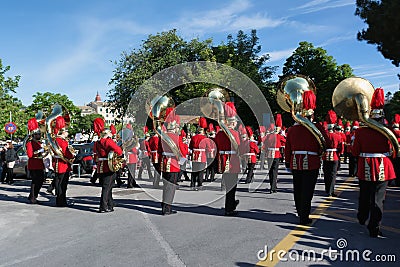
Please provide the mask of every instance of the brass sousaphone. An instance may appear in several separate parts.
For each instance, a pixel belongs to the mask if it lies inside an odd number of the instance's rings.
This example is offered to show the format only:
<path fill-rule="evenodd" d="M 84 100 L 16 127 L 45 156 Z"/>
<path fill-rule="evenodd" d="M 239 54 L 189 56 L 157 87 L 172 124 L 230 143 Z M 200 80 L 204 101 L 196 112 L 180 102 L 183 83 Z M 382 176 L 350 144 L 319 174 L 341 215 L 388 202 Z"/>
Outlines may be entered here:
<path fill-rule="evenodd" d="M 303 106 L 303 100 L 302 96 L 305 91 L 312 90 L 316 95 L 316 88 L 313 82 L 309 77 L 303 75 L 297 74 L 299 75 L 291 75 L 284 78 L 279 89 L 277 93 L 277 102 L 282 109 L 288 112 L 290 112 L 294 120 L 298 123 L 304 126 L 314 135 L 317 140 L 320 147 L 319 153 L 322 154 L 325 150 L 326 145 L 325 140 L 322 134 L 314 124 L 310 120 L 305 117 Z"/>
<path fill-rule="evenodd" d="M 370 104 L 375 89 L 371 83 L 367 80 L 359 77 L 350 77 L 340 82 L 336 87 L 333 93 L 332 102 L 334 109 L 338 116 L 342 116 L 349 120 L 358 120 L 387 137 L 392 145 L 394 156 L 399 155 L 399 143 L 393 132 L 383 125 L 369 117 L 371 111 Z"/>
<path fill-rule="evenodd" d="M 74 160 L 74 157 L 73 159 L 69 159 L 65 157 L 63 153 L 61 148 L 59 147 L 57 142 L 55 141 L 56 137 L 55 133 L 54 132 L 54 123 L 55 119 L 59 116 L 64 116 L 66 124 L 66 127 L 68 127 L 70 122 L 70 117 L 68 112 L 65 108 L 58 104 L 55 104 L 52 109 L 52 110 L 51 114 L 47 117 L 45 121 L 46 131 L 45 138 L 46 136 L 47 141 L 55 155 L 62 159 L 63 161 L 68 163 L 73 164 Z M 68 148 L 72 154 L 76 154 L 72 146 L 68 146 Z"/>

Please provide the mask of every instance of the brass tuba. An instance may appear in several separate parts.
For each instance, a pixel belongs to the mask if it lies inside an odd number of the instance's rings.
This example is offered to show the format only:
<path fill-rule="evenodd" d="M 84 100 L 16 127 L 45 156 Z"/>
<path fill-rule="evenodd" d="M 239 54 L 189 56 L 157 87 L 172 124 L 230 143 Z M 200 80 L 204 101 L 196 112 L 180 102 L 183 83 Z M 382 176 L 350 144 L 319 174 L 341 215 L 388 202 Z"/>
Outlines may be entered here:
<path fill-rule="evenodd" d="M 224 113 L 225 115 L 225 110 L 224 105 L 226 101 L 229 97 L 227 91 L 221 88 L 212 88 L 207 94 L 205 98 L 202 98 L 201 110 L 206 117 L 216 120 L 219 124 L 221 128 L 229 138 L 234 149 L 234 150 L 238 150 L 238 145 L 234 137 L 231 132 L 226 125 L 224 120 L 225 118 Z"/>
<path fill-rule="evenodd" d="M 46 133 L 45 120 L 44 115 L 42 110 L 40 110 L 35 114 L 35 118 L 38 123 L 39 129 L 43 137 Z M 22 148 L 25 154 L 27 153 L 26 150 L 26 143 L 32 139 L 31 135 L 28 130 L 28 133 L 23 140 Z M 42 156 L 43 158 L 47 156 L 51 151 L 51 150 L 47 145 L 43 147 L 44 151 L 42 154 Z M 33 152 L 36 153 L 37 151 Z"/>
<path fill-rule="evenodd" d="M 55 142 L 56 137 L 53 130 L 54 127 L 53 122 L 58 116 L 64 116 L 64 118 L 68 118 L 68 121 L 67 119 L 65 120 L 66 124 L 66 127 L 68 127 L 70 120 L 69 114 L 66 110 L 65 108 L 58 104 L 55 104 L 52 109 L 51 113 L 45 120 L 46 132 L 45 136 L 46 136 L 47 141 L 55 155 L 59 157 L 64 161 L 71 164 L 74 162 L 74 159 L 66 159 L 61 149 L 58 145 L 56 141 Z M 71 146 L 68 146 L 68 148 L 72 154 L 76 154 Z"/>
<path fill-rule="evenodd" d="M 151 111 L 153 122 L 153 126 L 155 131 L 160 137 L 171 149 L 173 153 L 178 160 L 179 161 L 182 157 L 180 150 L 176 143 L 165 133 L 162 130 L 162 125 L 161 125 L 165 118 L 166 109 L 169 107 L 173 107 L 175 106 L 173 101 L 172 98 L 165 96 L 158 97 L 154 98 L 151 102 Z"/>
<path fill-rule="evenodd" d="M 121 147 L 124 153 L 126 153 L 134 147 L 135 140 L 133 131 L 131 129 L 125 128 L 124 128 L 117 133 L 117 145 Z M 116 172 L 121 169 L 126 159 L 124 156 L 120 156 L 116 153 L 114 151 L 110 151 L 107 156 L 109 169 L 113 172 Z"/>
<path fill-rule="evenodd" d="M 303 116 L 303 103 L 302 96 L 305 91 L 312 90 L 316 95 L 316 88 L 313 82 L 309 77 L 303 75 L 297 74 L 299 75 L 292 75 L 285 77 L 281 83 L 281 85 L 277 92 L 277 102 L 280 107 L 284 110 L 291 113 L 294 120 L 298 123 L 306 127 L 314 136 L 317 140 L 320 147 L 319 153 L 322 154 L 325 150 L 326 145 L 324 136 L 322 134 L 314 124 L 308 119 Z"/>
<path fill-rule="evenodd" d="M 394 150 L 394 156 L 398 155 L 399 149 L 399 143 L 393 132 L 383 125 L 370 118 L 369 119 L 371 99 L 375 89 L 371 83 L 367 80 L 359 77 L 350 77 L 340 82 L 336 87 L 333 93 L 332 102 L 334 109 L 338 116 L 342 116 L 349 120 L 358 120 L 387 137 L 392 145 Z"/>

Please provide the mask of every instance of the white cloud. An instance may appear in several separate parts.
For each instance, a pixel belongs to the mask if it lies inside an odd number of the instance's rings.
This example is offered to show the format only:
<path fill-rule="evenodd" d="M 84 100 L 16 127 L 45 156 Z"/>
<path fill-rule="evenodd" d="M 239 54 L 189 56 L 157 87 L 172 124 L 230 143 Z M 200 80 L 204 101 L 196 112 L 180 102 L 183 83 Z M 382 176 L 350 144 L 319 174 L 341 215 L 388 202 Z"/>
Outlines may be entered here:
<path fill-rule="evenodd" d="M 171 24 L 171 27 L 176 28 L 185 34 L 193 35 L 193 33 L 202 34 L 206 32 L 220 32 L 253 29 L 260 29 L 270 27 L 276 27 L 284 23 L 285 19 L 274 19 L 264 14 L 258 13 L 251 14 L 249 10 L 252 6 L 250 1 L 246 0 L 237 0 L 226 6 L 204 12 L 188 13 L 184 14 L 181 18 Z"/>
<path fill-rule="evenodd" d="M 314 0 L 305 4 L 291 9 L 292 10 L 296 10 L 303 14 L 311 13 L 321 11 L 327 9 L 337 8 L 346 6 L 351 5 L 355 5 L 355 1 L 353 0 Z"/>
<path fill-rule="evenodd" d="M 267 52 L 268 55 L 269 53 L 270 58 L 269 62 L 276 62 L 280 61 L 285 60 L 292 55 L 296 48 L 289 48 L 291 49 L 282 50 Z"/>

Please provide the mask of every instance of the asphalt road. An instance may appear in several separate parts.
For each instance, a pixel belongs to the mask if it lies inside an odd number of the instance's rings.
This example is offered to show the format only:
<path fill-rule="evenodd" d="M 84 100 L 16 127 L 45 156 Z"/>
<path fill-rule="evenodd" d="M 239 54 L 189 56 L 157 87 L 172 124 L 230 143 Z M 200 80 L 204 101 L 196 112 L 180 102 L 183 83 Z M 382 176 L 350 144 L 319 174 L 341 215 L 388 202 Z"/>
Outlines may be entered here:
<path fill-rule="evenodd" d="M 325 265 L 342 266 L 382 266 L 377 260 L 386 260 L 385 266 L 397 266 L 400 261 L 399 241 L 400 233 L 399 221 L 400 188 L 388 187 L 382 228 L 385 238 L 370 238 L 366 226 L 359 225 L 356 219 L 358 196 L 357 179 L 346 177 L 347 165 L 340 171 L 336 187 L 339 197 L 329 198 L 325 196 L 322 176 L 318 181 L 313 201 L 314 223 L 309 227 L 299 227 L 294 207 L 291 176 L 281 164 L 277 194 L 270 194 L 266 171 L 257 171 L 254 182 L 250 185 L 239 183 L 237 197 L 240 201 L 237 217 L 224 217 L 224 193 L 221 189 L 221 180 L 218 174 L 217 181 L 206 185 L 204 191 L 189 191 L 189 182 L 181 182 L 175 197 L 175 206 L 178 214 L 162 217 L 160 205 L 161 189 L 153 189 L 144 172 L 144 180 L 139 180 L 142 189 L 114 188 L 113 193 L 117 206 L 112 213 L 97 213 L 101 188 L 90 184 L 89 177 L 72 178 L 67 195 L 71 206 L 67 208 L 55 208 L 55 197 L 46 193 L 44 187 L 39 198 L 41 205 L 29 205 L 27 199 L 30 181 L 17 179 L 14 185 L 0 185 L 0 266 L 256 266 L 321 266 Z M 266 249 L 269 254 L 264 258 Z"/>

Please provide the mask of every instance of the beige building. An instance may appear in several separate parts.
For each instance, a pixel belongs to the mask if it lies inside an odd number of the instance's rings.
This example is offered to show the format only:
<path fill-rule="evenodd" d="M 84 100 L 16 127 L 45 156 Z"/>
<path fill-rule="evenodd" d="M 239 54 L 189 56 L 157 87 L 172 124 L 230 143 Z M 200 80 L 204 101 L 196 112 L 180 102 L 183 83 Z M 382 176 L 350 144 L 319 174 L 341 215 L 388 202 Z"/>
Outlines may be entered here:
<path fill-rule="evenodd" d="M 98 92 L 97 93 L 94 101 L 91 102 L 84 106 L 77 106 L 80 108 L 82 116 L 88 115 L 91 114 L 98 114 L 102 115 L 105 121 L 106 125 L 110 125 L 115 123 L 115 120 L 117 116 L 113 113 L 109 103 L 107 102 L 103 102 Z"/>

